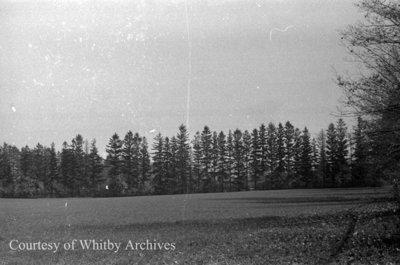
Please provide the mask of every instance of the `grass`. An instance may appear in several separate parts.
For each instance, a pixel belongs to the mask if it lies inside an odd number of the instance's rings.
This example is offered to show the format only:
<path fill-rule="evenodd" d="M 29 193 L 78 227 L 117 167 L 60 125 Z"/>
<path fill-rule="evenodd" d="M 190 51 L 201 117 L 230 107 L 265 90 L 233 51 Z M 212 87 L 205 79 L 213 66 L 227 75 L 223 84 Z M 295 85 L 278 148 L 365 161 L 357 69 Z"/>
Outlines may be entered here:
<path fill-rule="evenodd" d="M 385 199 L 388 195 L 388 189 L 344 189 L 257 191 L 250 192 L 115 198 L 27 199 L 1 199 L 0 204 L 0 264 L 351 264 L 400 264 L 400 244 L 396 240 L 400 222 L 397 205 Z M 44 251 L 12 251 L 8 244 L 13 238 L 25 242 L 70 242 L 74 239 L 83 239 L 108 240 L 120 242 L 124 248 L 128 241 L 137 242 L 171 242 L 176 244 L 176 250 L 121 250 L 116 253 L 106 250 L 60 250 L 55 253 Z"/>

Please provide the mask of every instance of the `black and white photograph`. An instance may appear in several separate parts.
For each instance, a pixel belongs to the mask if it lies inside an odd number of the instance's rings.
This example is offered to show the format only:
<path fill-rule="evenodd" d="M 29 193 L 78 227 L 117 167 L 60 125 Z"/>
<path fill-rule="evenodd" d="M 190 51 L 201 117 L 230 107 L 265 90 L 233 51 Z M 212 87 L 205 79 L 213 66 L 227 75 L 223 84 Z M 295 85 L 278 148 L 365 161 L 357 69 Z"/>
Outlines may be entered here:
<path fill-rule="evenodd" d="M 400 1 L 394 0 L 0 0 L 0 265 L 143 265 L 148 264 L 247 265 L 400 264 Z"/>

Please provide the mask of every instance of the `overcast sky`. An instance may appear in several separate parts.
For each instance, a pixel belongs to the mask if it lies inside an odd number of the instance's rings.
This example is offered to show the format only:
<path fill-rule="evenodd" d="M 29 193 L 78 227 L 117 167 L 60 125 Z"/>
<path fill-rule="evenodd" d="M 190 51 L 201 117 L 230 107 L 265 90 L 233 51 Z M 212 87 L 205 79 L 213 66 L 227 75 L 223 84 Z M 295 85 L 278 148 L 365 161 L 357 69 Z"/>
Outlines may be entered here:
<path fill-rule="evenodd" d="M 207 125 L 213 130 L 244 129 L 251 130 L 262 123 L 291 121 L 296 127 L 307 126 L 313 134 L 338 119 L 331 114 L 336 112 L 341 92 L 334 82 L 335 70 L 342 71 L 353 67 L 346 59 L 345 49 L 340 44 L 339 30 L 361 18 L 358 11 L 350 0 L 313 0 L 186 1 L 132 1 L 0 1 L 0 130 L 1 140 L 20 147 L 26 144 L 33 146 L 38 142 L 48 146 L 53 141 L 59 150 L 64 139 L 69 142 L 78 133 L 89 139 L 96 138 L 101 153 L 114 131 L 123 138 L 128 129 L 146 136 L 150 142 L 157 132 L 170 136 L 175 135 L 181 123 L 187 123 L 191 134 Z"/>

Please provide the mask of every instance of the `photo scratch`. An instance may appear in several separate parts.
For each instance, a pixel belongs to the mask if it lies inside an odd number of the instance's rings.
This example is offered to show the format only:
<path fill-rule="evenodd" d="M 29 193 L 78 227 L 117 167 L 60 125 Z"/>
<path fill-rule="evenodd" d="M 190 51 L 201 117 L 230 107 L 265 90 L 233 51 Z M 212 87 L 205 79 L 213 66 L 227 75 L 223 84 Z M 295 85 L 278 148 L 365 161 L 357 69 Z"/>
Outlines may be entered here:
<path fill-rule="evenodd" d="M 271 42 L 272 40 L 272 34 L 274 31 L 285 32 L 289 29 L 294 27 L 294 25 L 290 25 L 288 26 L 284 29 L 276 28 L 274 28 L 270 30 L 270 35 L 269 33 L 270 37 L 269 36 L 270 40 Z"/>

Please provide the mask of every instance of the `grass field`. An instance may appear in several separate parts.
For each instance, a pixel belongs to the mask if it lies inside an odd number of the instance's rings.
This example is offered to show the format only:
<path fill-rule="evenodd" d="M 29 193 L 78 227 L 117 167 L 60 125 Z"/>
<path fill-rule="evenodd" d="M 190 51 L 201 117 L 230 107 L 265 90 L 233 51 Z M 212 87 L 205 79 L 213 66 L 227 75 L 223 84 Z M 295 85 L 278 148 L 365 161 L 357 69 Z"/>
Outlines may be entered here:
<path fill-rule="evenodd" d="M 400 220 L 396 203 L 387 200 L 389 188 L 365 188 L 363 189 L 331 189 L 260 191 L 228 193 L 112 198 L 17 199 L 0 199 L 0 264 L 337 264 L 400 264 L 400 245 L 398 238 Z M 106 249 L 94 250 L 83 250 L 79 240 L 95 240 L 99 243 L 111 241 L 121 244 L 118 251 Z M 20 250 L 17 246 L 21 242 L 60 243 L 58 251 L 40 250 Z M 134 245 L 148 247 L 150 243 L 169 243 L 174 245 L 175 249 L 125 249 L 129 241 Z M 75 250 L 62 248 L 64 243 L 71 243 L 75 239 Z M 12 246 L 15 250 L 10 249 L 10 240 L 15 240 Z"/>

